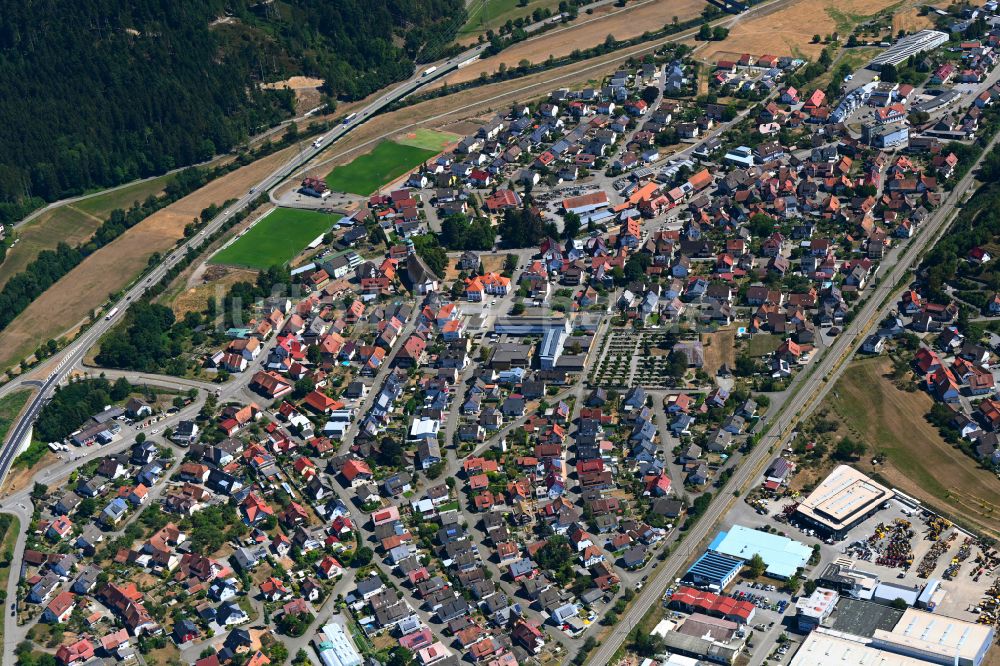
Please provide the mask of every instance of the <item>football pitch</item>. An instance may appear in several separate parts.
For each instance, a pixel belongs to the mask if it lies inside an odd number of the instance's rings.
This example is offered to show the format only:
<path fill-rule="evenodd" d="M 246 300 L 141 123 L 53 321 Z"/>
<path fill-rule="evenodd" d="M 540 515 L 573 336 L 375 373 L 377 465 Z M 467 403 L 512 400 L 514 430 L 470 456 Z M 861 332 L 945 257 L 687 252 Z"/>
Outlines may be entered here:
<path fill-rule="evenodd" d="M 342 216 L 305 210 L 278 208 L 259 221 L 247 232 L 212 257 L 210 263 L 231 265 L 259 269 L 265 269 L 275 265 L 287 264 L 314 240 L 332 228 Z"/>
<path fill-rule="evenodd" d="M 422 163 L 436 156 L 441 151 L 387 141 L 383 141 L 371 152 L 357 157 L 348 164 L 334 168 L 326 178 L 327 185 L 334 191 L 351 193 L 364 196 L 368 196 Z"/>

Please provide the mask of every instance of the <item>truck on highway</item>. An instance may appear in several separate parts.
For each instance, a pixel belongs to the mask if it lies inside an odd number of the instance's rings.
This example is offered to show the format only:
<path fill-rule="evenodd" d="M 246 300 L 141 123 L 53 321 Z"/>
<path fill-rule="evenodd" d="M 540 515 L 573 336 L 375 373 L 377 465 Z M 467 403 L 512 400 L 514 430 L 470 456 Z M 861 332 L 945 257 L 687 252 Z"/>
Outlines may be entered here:
<path fill-rule="evenodd" d="M 349 124 L 357 117 L 357 113 L 352 113 L 348 115 L 347 115 L 343 121 L 344 126 L 345 125 Z"/>
<path fill-rule="evenodd" d="M 427 76 L 431 74 L 437 70 L 437 66 L 432 66 L 424 70 L 421 76 Z"/>
<path fill-rule="evenodd" d="M 319 148 L 322 144 L 322 142 L 324 138 L 323 136 L 319 136 L 313 141 L 312 146 L 315 148 Z"/>
<path fill-rule="evenodd" d="M 105 317 L 105 320 L 110 320 L 118 313 L 119 309 L 116 305 L 116 307 L 112 308 Z"/>

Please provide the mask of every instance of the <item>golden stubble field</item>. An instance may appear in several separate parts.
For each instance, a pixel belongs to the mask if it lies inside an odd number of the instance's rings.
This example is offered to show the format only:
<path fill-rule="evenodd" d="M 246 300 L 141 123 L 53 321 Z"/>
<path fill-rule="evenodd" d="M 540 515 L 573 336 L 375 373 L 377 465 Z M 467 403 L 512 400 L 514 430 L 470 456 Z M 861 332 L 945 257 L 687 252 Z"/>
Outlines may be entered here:
<path fill-rule="evenodd" d="M 54 338 L 73 328 L 106 300 L 109 294 L 120 290 L 139 274 L 152 254 L 170 250 L 183 235 L 183 228 L 206 207 L 239 197 L 268 174 L 290 158 L 296 147 L 292 147 L 273 154 L 224 176 L 152 215 L 88 258 L 39 297 L 0 334 L 0 368 L 7 368 L 50 338 Z"/>
<path fill-rule="evenodd" d="M 707 62 L 714 62 L 721 58 L 738 57 L 742 54 L 789 56 L 815 58 L 822 51 L 823 43 L 811 44 L 814 34 L 823 36 L 838 31 L 845 35 L 857 22 L 895 4 L 899 4 L 898 0 L 801 0 L 772 10 L 764 9 L 746 18 L 740 18 L 731 27 L 729 35 L 724 41 L 707 43 L 698 50 L 698 58 Z"/>
<path fill-rule="evenodd" d="M 597 7 L 592 15 L 581 12 L 577 20 L 562 28 L 555 29 L 515 45 L 495 56 L 480 60 L 450 75 L 443 80 L 451 84 L 477 79 L 483 71 L 488 74 L 497 72 L 502 62 L 509 67 L 516 67 L 523 60 L 538 63 L 544 62 L 550 55 L 557 58 L 568 55 L 575 49 L 584 49 L 603 43 L 608 35 L 612 35 L 617 39 L 627 39 L 639 36 L 648 31 L 653 32 L 672 22 L 675 15 L 681 23 L 696 16 L 707 6 L 704 0 L 645 0 L 637 3 L 631 3 L 624 8 L 617 7 L 612 4 Z"/>

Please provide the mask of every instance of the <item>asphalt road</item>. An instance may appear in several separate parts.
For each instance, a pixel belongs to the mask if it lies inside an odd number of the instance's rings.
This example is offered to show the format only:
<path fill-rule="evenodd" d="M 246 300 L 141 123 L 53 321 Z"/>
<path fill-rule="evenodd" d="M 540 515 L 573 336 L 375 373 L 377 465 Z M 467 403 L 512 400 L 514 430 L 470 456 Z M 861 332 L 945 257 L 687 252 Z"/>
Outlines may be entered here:
<path fill-rule="evenodd" d="M 770 419 L 774 433 L 762 439 L 748 455 L 730 480 L 717 494 L 715 500 L 687 534 L 683 543 L 663 564 L 649 581 L 632 606 L 622 615 L 613 630 L 589 656 L 587 664 L 608 664 L 627 636 L 654 603 L 658 603 L 668 587 L 705 538 L 715 530 L 717 522 L 742 495 L 767 461 L 790 437 L 796 423 L 808 415 L 826 393 L 867 334 L 895 306 L 889 296 L 897 292 L 896 283 L 917 263 L 923 250 L 931 245 L 945 230 L 955 214 L 958 205 L 975 183 L 974 173 L 980 162 L 993 148 L 1000 139 L 998 134 L 988 145 L 966 176 L 961 180 L 887 273 L 879 276 L 878 284 L 868 292 L 866 301 L 850 324 L 821 358 L 813 362 L 818 367 L 804 368 L 797 379 L 800 385 L 793 399 L 786 401 L 783 409 Z"/>

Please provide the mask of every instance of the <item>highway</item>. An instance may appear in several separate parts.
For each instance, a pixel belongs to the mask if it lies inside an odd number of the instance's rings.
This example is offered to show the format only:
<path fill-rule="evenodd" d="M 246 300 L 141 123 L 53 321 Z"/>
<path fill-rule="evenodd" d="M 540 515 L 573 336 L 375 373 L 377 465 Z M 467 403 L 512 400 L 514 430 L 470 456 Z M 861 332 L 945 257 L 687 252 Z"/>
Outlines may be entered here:
<path fill-rule="evenodd" d="M 288 162 L 272 172 L 205 226 L 203 230 L 168 254 L 161 263 L 135 283 L 107 311 L 118 310 L 111 319 L 100 319 L 63 351 L 46 362 L 39 368 L 51 369 L 17 421 L 11 428 L 0 452 L 0 485 L 4 481 L 22 442 L 29 436 L 33 423 L 54 389 L 82 360 L 88 349 L 113 327 L 132 303 L 139 299 L 151 285 L 155 284 L 192 249 L 197 249 L 235 214 L 245 209 L 255 200 L 353 129 L 377 113 L 384 107 L 404 97 L 420 87 L 458 68 L 460 64 L 479 55 L 487 45 L 483 44 L 474 47 L 446 61 L 435 64 L 437 69 L 429 75 L 422 74 L 430 65 L 424 65 L 418 73 L 358 111 L 351 123 L 338 125 L 325 134 L 321 140 L 311 143 Z M 37 384 L 15 379 L 4 387 L 1 393 Z"/>
<path fill-rule="evenodd" d="M 852 321 L 821 358 L 814 361 L 818 366 L 803 368 L 796 380 L 799 384 L 780 412 L 768 416 L 774 433 L 763 438 L 747 456 L 729 481 L 716 495 L 715 500 L 688 533 L 681 544 L 657 570 L 612 630 L 589 656 L 586 664 L 610 664 L 613 656 L 652 605 L 659 602 L 671 583 L 707 537 L 714 532 L 721 517 L 752 487 L 750 483 L 761 471 L 772 455 L 789 441 L 797 423 L 808 415 L 821 400 L 871 329 L 895 306 L 891 296 L 896 293 L 899 280 L 918 262 L 923 251 L 942 235 L 953 218 L 959 204 L 975 183 L 974 173 L 982 160 L 993 148 L 1000 139 L 999 133 L 991 141 L 978 159 L 906 248 L 890 270 L 879 276 L 878 284 L 868 292 L 867 299 Z"/>

